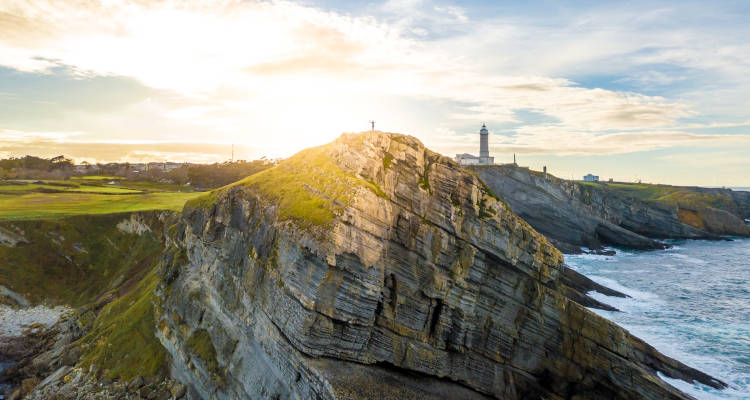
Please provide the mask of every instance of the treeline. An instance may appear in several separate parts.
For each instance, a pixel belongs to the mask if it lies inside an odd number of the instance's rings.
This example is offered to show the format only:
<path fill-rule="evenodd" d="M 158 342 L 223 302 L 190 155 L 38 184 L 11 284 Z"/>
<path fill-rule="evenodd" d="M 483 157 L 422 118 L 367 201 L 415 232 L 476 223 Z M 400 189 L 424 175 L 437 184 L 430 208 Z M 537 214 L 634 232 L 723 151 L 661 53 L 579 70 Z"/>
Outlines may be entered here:
<path fill-rule="evenodd" d="M 68 176 L 72 173 L 74 164 L 72 160 L 61 155 L 47 159 L 39 157 L 27 155 L 19 158 L 12 157 L 7 159 L 0 159 L 0 178 L 10 178 L 23 179 L 27 178 L 34 179 L 60 179 Z"/>
<path fill-rule="evenodd" d="M 194 187 L 201 188 L 214 188 L 224 186 L 269 168 L 275 164 L 265 160 L 256 160 L 254 161 L 242 161 L 218 163 L 207 165 L 195 165 L 188 167 L 187 175 L 187 179 Z"/>
<path fill-rule="evenodd" d="M 137 168 L 129 163 L 113 163 L 92 165 L 86 162 L 76 167 L 71 159 L 60 156 L 47 159 L 33 156 L 27 156 L 19 158 L 0 159 L 0 179 L 48 179 L 63 180 L 75 176 L 95 175 L 114 176 L 134 180 L 151 181 L 184 185 L 188 183 L 197 189 L 212 189 L 232 183 L 273 166 L 275 162 L 264 159 L 249 161 L 240 161 L 209 164 L 186 164 L 168 171 L 163 168 L 154 167 L 150 168 Z"/>

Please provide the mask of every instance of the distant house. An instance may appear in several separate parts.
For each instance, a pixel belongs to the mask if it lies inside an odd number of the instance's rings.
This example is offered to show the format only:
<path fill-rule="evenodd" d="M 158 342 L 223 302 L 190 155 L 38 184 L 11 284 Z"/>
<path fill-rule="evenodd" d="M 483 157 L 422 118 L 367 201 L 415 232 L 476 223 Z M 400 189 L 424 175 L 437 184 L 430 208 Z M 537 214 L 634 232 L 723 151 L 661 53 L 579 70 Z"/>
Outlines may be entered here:
<path fill-rule="evenodd" d="M 599 180 L 599 176 L 590 174 L 588 174 L 583 177 L 583 181 L 588 182 L 598 182 Z"/>
<path fill-rule="evenodd" d="M 142 172 L 146 170 L 147 170 L 147 164 L 145 163 L 131 163 L 130 166 L 131 170 L 135 172 Z"/>
<path fill-rule="evenodd" d="M 479 165 L 480 163 L 480 157 L 471 154 L 465 153 L 463 154 L 457 154 L 454 160 L 458 162 L 462 165 Z"/>
<path fill-rule="evenodd" d="M 188 165 L 186 163 L 168 162 L 149 162 L 146 166 L 145 170 L 159 170 L 167 172 L 177 169 L 184 165 Z"/>

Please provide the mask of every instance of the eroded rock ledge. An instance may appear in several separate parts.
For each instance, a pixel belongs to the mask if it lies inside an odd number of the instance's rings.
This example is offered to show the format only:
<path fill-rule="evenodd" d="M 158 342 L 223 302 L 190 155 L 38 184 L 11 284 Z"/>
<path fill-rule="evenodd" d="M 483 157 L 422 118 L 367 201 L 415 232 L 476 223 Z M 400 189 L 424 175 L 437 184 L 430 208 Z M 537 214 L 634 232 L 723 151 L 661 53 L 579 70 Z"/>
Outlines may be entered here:
<path fill-rule="evenodd" d="M 564 252 L 573 253 L 581 252 L 581 246 L 598 249 L 605 245 L 638 249 L 661 249 L 666 246 L 658 239 L 721 239 L 723 235 L 750 236 L 750 228 L 743 220 L 750 217 L 750 193 L 733 191 L 728 189 L 609 183 L 584 183 L 569 181 L 511 164 L 470 167 L 489 187 L 503 198 L 515 212 L 551 241 Z"/>
<path fill-rule="evenodd" d="M 187 205 L 181 221 L 167 230 L 169 247 L 160 270 L 158 336 L 171 356 L 173 375 L 188 386 L 188 395 L 204 399 L 275 398 L 370 398 L 374 392 L 390 398 L 443 398 L 450 392 L 457 398 L 533 399 L 542 398 L 684 399 L 688 397 L 659 379 L 655 373 L 720 387 L 723 383 L 665 356 L 621 328 L 580 306 L 591 283 L 565 268 L 560 252 L 516 215 L 475 176 L 444 157 L 430 151 L 413 137 L 374 132 L 344 135 L 331 144 L 301 152 L 277 166 Z"/>

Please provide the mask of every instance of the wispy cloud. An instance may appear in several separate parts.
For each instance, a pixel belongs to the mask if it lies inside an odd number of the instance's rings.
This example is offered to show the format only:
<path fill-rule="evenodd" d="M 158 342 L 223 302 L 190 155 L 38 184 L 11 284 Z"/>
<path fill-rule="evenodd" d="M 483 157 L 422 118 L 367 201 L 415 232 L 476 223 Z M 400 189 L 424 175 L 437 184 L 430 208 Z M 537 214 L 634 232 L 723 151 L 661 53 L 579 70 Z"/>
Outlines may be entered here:
<path fill-rule="evenodd" d="M 7 131 L 0 131 L 0 155 L 4 157 L 30 155 L 51 157 L 63 154 L 78 161 L 99 162 L 109 162 L 114 161 L 125 162 L 166 161 L 181 162 L 185 161 L 198 162 L 220 162 L 228 160 L 232 153 L 232 145 L 228 143 L 218 143 L 211 141 L 198 142 L 192 141 L 144 140 L 88 140 L 76 138 L 77 134 L 59 133 L 34 133 L 16 134 Z M 234 151 L 238 159 L 253 159 L 261 156 L 256 149 L 246 146 L 235 146 Z"/>
<path fill-rule="evenodd" d="M 750 88 L 750 47 L 744 41 L 748 29 L 740 24 L 695 23 L 695 9 L 708 10 L 698 3 L 686 3 L 682 8 L 608 4 L 565 14 L 481 12 L 471 7 L 422 0 L 385 2 L 350 14 L 282 1 L 260 2 L 232 0 L 183 2 L 177 0 L 127 2 L 119 0 L 24 1 L 6 0 L 0 3 L 0 64 L 21 71 L 55 75 L 57 66 L 83 80 L 96 76 L 129 76 L 160 94 L 104 112 L 79 112 L 67 116 L 68 129 L 84 132 L 84 140 L 117 139 L 127 135 L 138 140 L 156 136 L 172 141 L 199 142 L 206 138 L 227 143 L 242 142 L 267 154 L 287 155 L 303 147 L 329 140 L 343 131 L 356 130 L 374 117 L 383 128 L 414 134 L 448 152 L 469 150 L 467 128 L 483 121 L 512 130 L 493 139 L 499 148 L 547 154 L 620 153 L 689 145 L 747 145 L 746 135 L 719 135 L 722 128 L 744 126 L 748 101 L 740 96 Z M 517 110 L 530 110 L 556 123 L 523 120 Z M 698 92 L 710 84 L 722 98 L 710 100 Z M 602 84 L 589 82 L 604 72 L 611 76 Z M 722 115 L 713 112 L 728 103 Z M 690 87 L 676 96 L 681 85 Z"/>

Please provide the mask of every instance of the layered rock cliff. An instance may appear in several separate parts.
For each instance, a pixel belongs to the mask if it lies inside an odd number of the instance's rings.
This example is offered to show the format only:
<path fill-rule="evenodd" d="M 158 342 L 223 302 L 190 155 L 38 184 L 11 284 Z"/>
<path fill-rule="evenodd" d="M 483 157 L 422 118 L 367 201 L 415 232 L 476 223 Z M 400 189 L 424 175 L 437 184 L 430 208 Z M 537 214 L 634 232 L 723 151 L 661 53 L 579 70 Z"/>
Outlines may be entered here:
<path fill-rule="evenodd" d="M 715 189 L 658 185 L 583 183 L 561 179 L 512 165 L 504 165 L 471 167 L 489 187 L 501 196 L 515 212 L 565 252 L 580 252 L 580 247 L 599 248 L 604 245 L 641 249 L 664 248 L 658 239 L 717 239 L 724 235 L 750 235 L 750 228 L 742 220 L 750 217 L 750 197 L 743 192 L 736 192 L 726 189 Z"/>
<path fill-rule="evenodd" d="M 723 383 L 663 355 L 639 339 L 581 306 L 592 283 L 564 266 L 561 253 L 517 215 L 476 176 L 408 136 L 373 132 L 344 135 L 331 144 L 303 151 L 270 169 L 187 204 L 180 222 L 166 229 L 168 246 L 159 271 L 157 335 L 171 357 L 172 375 L 187 385 L 189 397 L 209 399 L 272 398 L 476 398 L 523 399 L 544 398 L 681 399 L 687 397 L 658 378 L 657 371 L 671 377 L 722 387 Z"/>

